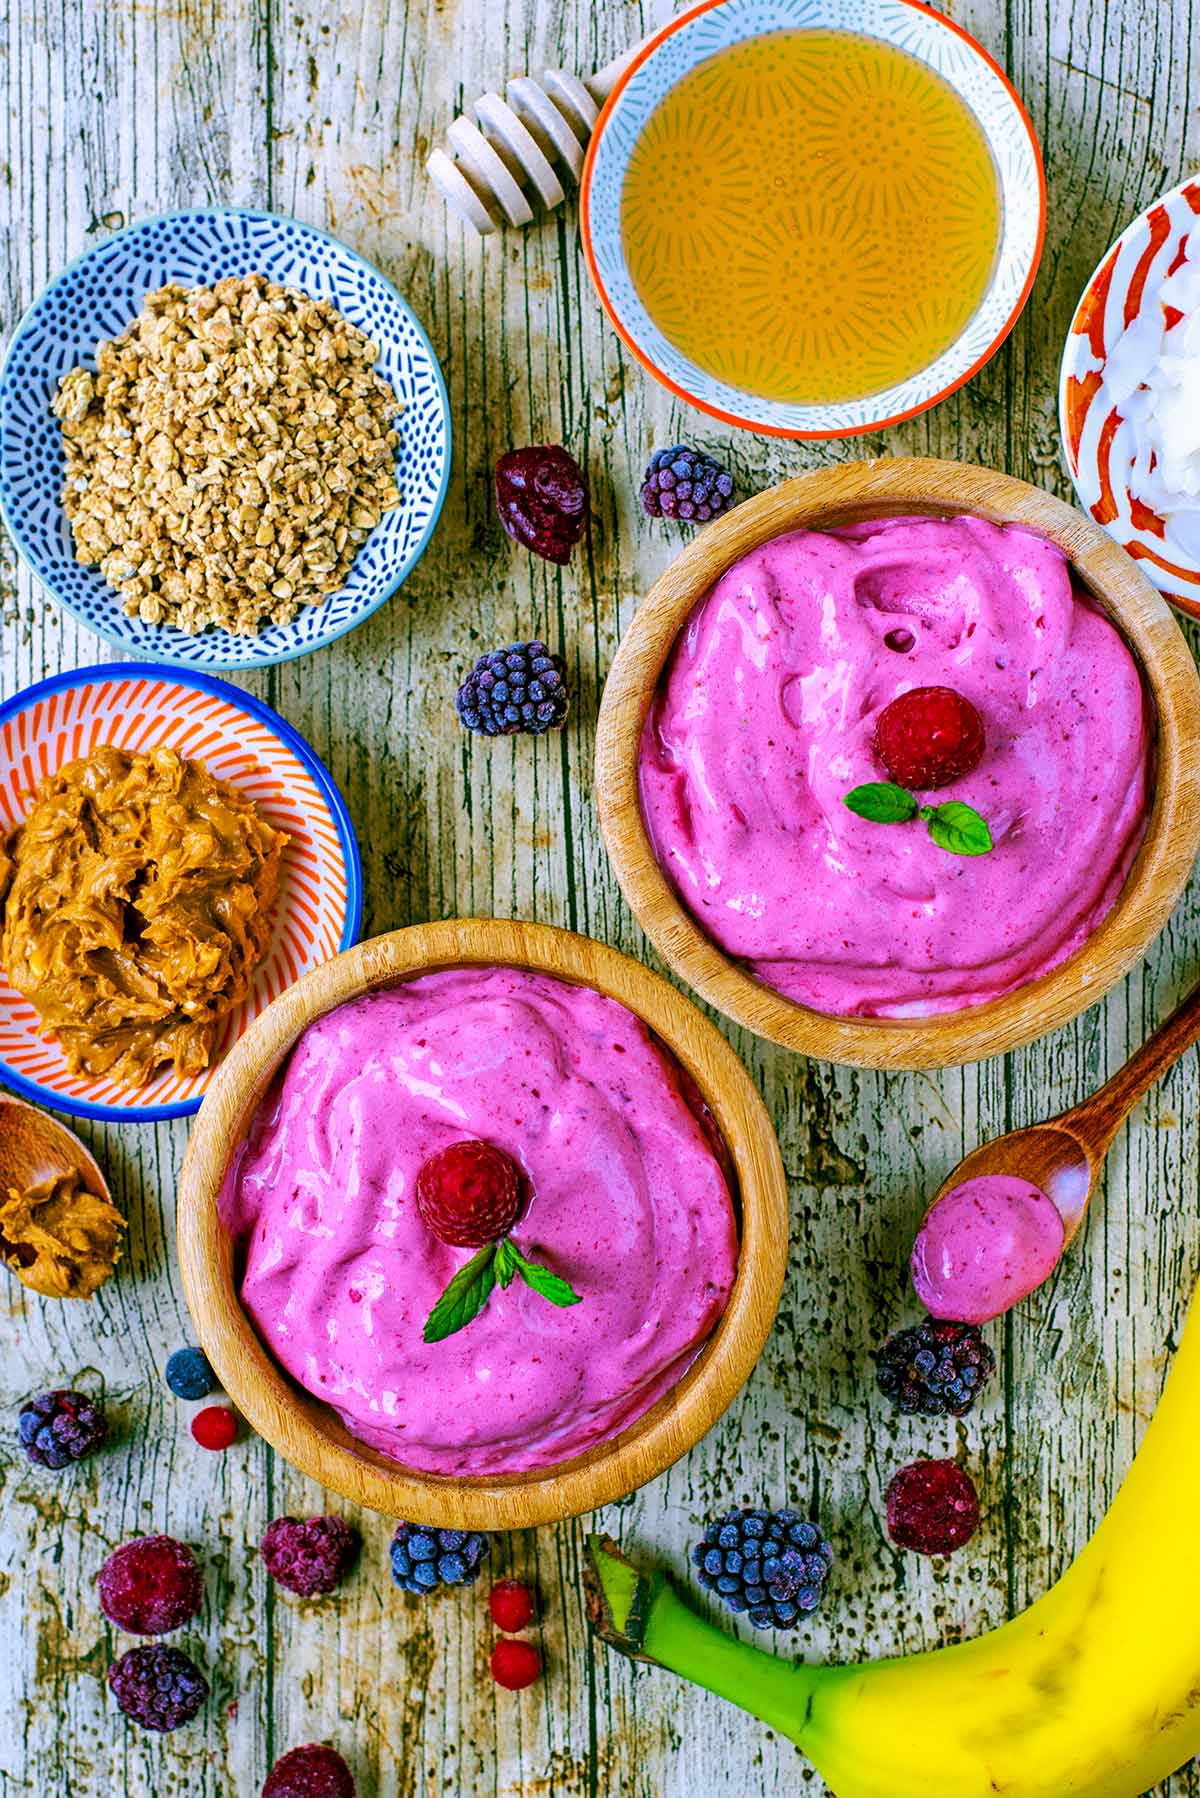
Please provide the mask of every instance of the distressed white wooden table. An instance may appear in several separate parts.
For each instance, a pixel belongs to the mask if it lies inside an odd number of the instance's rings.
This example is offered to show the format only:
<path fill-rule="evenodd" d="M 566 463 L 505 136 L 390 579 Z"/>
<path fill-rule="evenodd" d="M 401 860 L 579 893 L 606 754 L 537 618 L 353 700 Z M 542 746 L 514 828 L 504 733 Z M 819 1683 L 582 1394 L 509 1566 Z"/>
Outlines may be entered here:
<path fill-rule="evenodd" d="M 421 172 L 428 148 L 463 102 L 511 72 L 553 64 L 590 72 L 672 10 L 661 0 L 10 0 L 0 12 L 0 304 L 4 329 L 65 261 L 121 223 L 170 207 L 221 201 L 276 207 L 332 229 L 392 274 L 428 327 L 449 379 L 456 443 L 454 478 L 436 541 L 402 595 L 328 651 L 245 683 L 307 733 L 343 787 L 366 853 L 366 932 L 466 911 L 542 918 L 648 953 L 607 872 L 589 779 L 596 698 L 622 626 L 679 539 L 638 517 L 635 484 L 650 448 L 690 436 L 726 454 L 746 490 L 825 460 L 913 450 L 987 462 L 1066 493 L 1053 414 L 1057 354 L 1076 298 L 1097 257 L 1129 216 L 1200 161 L 1195 0 L 954 0 L 949 10 L 1010 69 L 1044 144 L 1050 190 L 1048 246 L 1031 302 L 1009 345 L 969 387 L 926 417 L 880 437 L 816 448 L 731 435 L 671 401 L 621 353 L 586 282 L 572 211 L 481 246 L 449 221 Z M 129 1260 L 92 1306 L 53 1305 L 5 1285 L 0 1345 L 0 1796 L 254 1798 L 274 1756 L 301 1740 L 333 1738 L 353 1763 L 364 1798 L 453 1793 L 598 1798 L 736 1798 L 825 1789 L 789 1746 L 717 1700 L 594 1651 L 582 1624 L 578 1579 L 584 1524 L 499 1541 L 495 1567 L 535 1580 L 544 1598 L 545 1682 L 516 1698 L 491 1685 L 484 1591 L 415 1609 L 389 1583 L 386 1522 L 366 1517 L 363 1569 L 335 1599 L 304 1607 L 268 1585 L 254 1548 L 272 1514 L 323 1509 L 322 1494 L 254 1439 L 222 1457 L 197 1450 L 158 1370 L 190 1331 L 173 1262 L 173 1195 L 185 1126 L 85 1129 L 131 1219 Z M 1029 1052 L 938 1077 L 860 1075 L 807 1063 L 739 1036 L 779 1130 L 793 1192 L 791 1277 L 772 1341 L 743 1398 L 689 1459 L 601 1520 L 624 1541 L 682 1562 L 700 1518 L 718 1504 L 788 1498 L 817 1505 L 840 1553 L 834 1593 L 799 1645 L 805 1655 L 852 1657 L 946 1641 L 997 1622 L 1038 1594 L 1078 1551 L 1116 1489 L 1158 1395 L 1199 1258 L 1196 1058 L 1190 1056 L 1134 1116 L 1081 1241 L 1054 1282 L 993 1332 L 1003 1371 L 980 1414 L 946 1427 L 893 1420 L 872 1393 L 868 1347 L 910 1312 L 903 1255 L 926 1195 L 976 1140 L 1066 1105 L 1118 1065 L 1200 972 L 1200 889 L 1195 884 L 1154 953 L 1103 1006 Z M 206 1610 L 186 1640 L 211 1671 L 215 1698 L 202 1721 L 162 1741 L 123 1726 L 102 1689 L 112 1641 L 94 1602 L 95 1569 L 123 1536 L 164 1528 L 193 1542 L 208 1561 Z M 466 740 L 450 703 L 459 671 L 482 646 L 536 634 L 564 650 L 578 697 L 569 730 L 539 744 Z M 596 514 L 585 550 L 565 572 L 517 552 L 498 529 L 489 498 L 492 461 L 511 444 L 562 440 L 590 467 Z M 936 1570 L 888 1547 L 879 1495 L 894 1467 L 920 1449 L 960 1453 L 979 1478 L 986 1519 L 977 1543 Z M 32 1474 L 12 1452 L 13 1408 L 28 1391 L 66 1382 L 104 1388 L 119 1443 L 62 1481 Z M 51 672 L 112 657 L 10 562 L 3 577 L 0 694 Z M 1194 1769 L 1160 1788 L 1174 1798 L 1200 1793 Z"/>

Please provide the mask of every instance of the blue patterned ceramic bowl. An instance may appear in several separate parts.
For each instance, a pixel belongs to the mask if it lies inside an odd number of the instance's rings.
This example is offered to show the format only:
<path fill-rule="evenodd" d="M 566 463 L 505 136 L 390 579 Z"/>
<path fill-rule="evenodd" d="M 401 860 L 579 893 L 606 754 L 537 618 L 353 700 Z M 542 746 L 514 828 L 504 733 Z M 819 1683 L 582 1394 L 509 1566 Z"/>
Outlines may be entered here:
<path fill-rule="evenodd" d="M 1028 116 L 1002 70 L 965 31 L 918 0 L 702 0 L 653 37 L 616 82 L 590 143 L 581 186 L 581 232 L 591 275 L 611 321 L 626 345 L 651 373 L 679 397 L 729 424 L 784 437 L 825 438 L 877 430 L 924 411 L 964 383 L 995 353 L 1017 319 L 1033 284 L 1045 231 L 1045 186 L 1039 149 Z M 684 77 L 722 50 L 771 33 L 817 29 L 879 38 L 935 70 L 966 105 L 983 131 L 998 175 L 1001 204 L 1000 240 L 988 287 L 970 319 L 947 349 L 918 373 L 862 398 L 817 405 L 766 398 L 727 383 L 688 358 L 657 326 L 636 288 L 626 259 L 621 216 L 622 191 L 633 150 L 659 104 Z"/>
<path fill-rule="evenodd" d="M 168 214 L 128 227 L 86 252 L 53 281 L 19 322 L 0 375 L 0 513 L 14 544 L 35 575 L 89 628 L 124 651 L 178 666 L 231 672 L 285 662 L 327 645 L 363 621 L 399 588 L 423 552 L 437 523 L 450 472 L 451 431 L 445 385 L 434 352 L 407 303 L 376 269 L 333 237 L 285 216 L 226 207 Z M 318 606 L 307 606 L 287 625 L 269 627 L 251 638 L 212 628 L 196 636 L 129 617 L 98 570 L 78 564 L 60 497 L 65 473 L 58 422 L 49 410 L 61 376 L 78 364 L 93 366 L 97 342 L 119 335 L 141 310 L 146 292 L 170 282 L 200 285 L 254 272 L 332 303 L 380 347 L 377 368 L 403 402 L 397 472 L 403 502 L 383 519 L 361 547 L 345 584 Z"/>

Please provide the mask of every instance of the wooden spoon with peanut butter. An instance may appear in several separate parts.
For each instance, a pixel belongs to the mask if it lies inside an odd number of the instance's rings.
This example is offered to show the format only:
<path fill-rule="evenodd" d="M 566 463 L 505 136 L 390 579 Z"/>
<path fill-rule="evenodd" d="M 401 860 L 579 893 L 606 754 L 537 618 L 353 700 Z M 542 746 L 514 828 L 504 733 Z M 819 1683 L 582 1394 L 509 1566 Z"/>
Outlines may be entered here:
<path fill-rule="evenodd" d="M 109 1187 L 95 1159 L 73 1132 L 34 1105 L 0 1092 L 0 1259 L 26 1286 L 51 1298 L 89 1298 L 112 1273 L 120 1254 L 126 1221 L 113 1204 Z"/>

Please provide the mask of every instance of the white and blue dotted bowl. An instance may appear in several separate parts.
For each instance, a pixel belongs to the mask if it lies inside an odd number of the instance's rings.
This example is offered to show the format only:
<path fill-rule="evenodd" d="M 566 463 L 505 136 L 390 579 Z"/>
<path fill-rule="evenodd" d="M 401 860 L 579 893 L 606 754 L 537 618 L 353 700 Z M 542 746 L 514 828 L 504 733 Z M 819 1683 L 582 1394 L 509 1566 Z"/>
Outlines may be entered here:
<path fill-rule="evenodd" d="M 168 214 L 126 228 L 89 250 L 53 281 L 18 324 L 0 375 L 0 514 L 21 557 L 62 604 L 92 630 L 127 653 L 193 669 L 238 671 L 280 663 L 324 647 L 363 621 L 399 588 L 424 551 L 437 522 L 450 474 L 451 434 L 446 386 L 430 343 L 404 299 L 372 265 L 327 234 L 285 216 L 231 208 L 214 208 Z M 195 635 L 126 616 L 116 593 L 97 570 L 78 563 L 61 499 L 65 470 L 59 423 L 50 410 L 61 377 L 78 364 L 94 368 L 97 343 L 118 336 L 141 311 L 147 292 L 172 282 L 193 286 L 254 273 L 331 303 L 380 348 L 376 368 L 403 404 L 396 474 L 402 498 L 363 542 L 344 585 L 318 605 L 304 607 L 292 621 L 249 636 L 211 628 Z"/>

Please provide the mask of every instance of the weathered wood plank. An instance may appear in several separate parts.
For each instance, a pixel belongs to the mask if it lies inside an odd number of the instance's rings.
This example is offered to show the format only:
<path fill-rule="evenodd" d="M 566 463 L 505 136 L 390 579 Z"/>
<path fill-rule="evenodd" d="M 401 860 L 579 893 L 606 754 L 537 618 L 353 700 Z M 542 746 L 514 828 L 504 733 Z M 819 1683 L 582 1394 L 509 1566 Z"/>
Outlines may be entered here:
<path fill-rule="evenodd" d="M 565 923 L 647 955 L 608 871 L 595 824 L 589 774 L 596 700 L 622 626 L 678 539 L 638 517 L 635 485 L 649 448 L 687 436 L 722 449 L 747 490 L 823 460 L 905 450 L 988 461 L 1066 492 L 1053 421 L 1057 349 L 1085 276 L 1123 221 L 1200 157 L 1200 125 L 1187 97 L 1195 5 L 971 0 L 950 10 L 1011 68 L 1045 143 L 1052 204 L 1047 256 L 1030 306 L 1007 349 L 975 382 L 926 418 L 864 442 L 805 447 L 730 435 L 652 386 L 607 331 L 587 283 L 570 209 L 531 231 L 475 244 L 431 200 L 421 170 L 425 150 L 466 98 L 522 67 L 597 67 L 672 8 L 579 0 L 338 0 L 27 0 L 4 19 L 1 204 L 13 222 L 0 261 L 4 326 L 64 261 L 122 218 L 215 198 L 273 205 L 336 231 L 393 275 L 429 328 L 449 381 L 456 438 L 454 478 L 439 535 L 402 596 L 334 650 L 244 683 L 279 706 L 330 763 L 367 849 L 367 930 L 474 910 Z M 321 1507 L 321 1496 L 255 1441 L 222 1458 L 201 1457 L 155 1373 L 188 1326 L 173 1276 L 171 1202 L 182 1128 L 90 1131 L 132 1219 L 130 1264 L 87 1312 L 6 1295 L 2 1403 L 63 1377 L 104 1382 L 128 1444 L 57 1486 L 0 1463 L 0 1693 L 20 1727 L 0 1736 L 0 1792 L 249 1795 L 285 1745 L 326 1735 L 343 1744 L 367 1793 L 748 1798 L 824 1787 L 769 1733 L 705 1696 L 594 1653 L 581 1626 L 579 1524 L 499 1542 L 498 1566 L 535 1579 L 544 1596 L 547 1681 L 515 1700 L 490 1686 L 484 1594 L 422 1610 L 389 1584 L 386 1522 L 366 1518 L 363 1569 L 334 1601 L 308 1606 L 270 1591 L 252 1551 L 269 1515 Z M 926 1195 L 977 1138 L 1068 1102 L 1120 1062 L 1192 978 L 1200 899 L 1195 888 L 1151 958 L 1101 1010 L 1025 1054 L 940 1076 L 874 1076 L 803 1063 L 734 1032 L 776 1119 L 793 1187 L 795 1246 L 780 1321 L 758 1372 L 727 1418 L 686 1462 L 602 1519 L 619 1536 L 681 1562 L 699 1521 L 716 1504 L 767 1497 L 817 1501 L 842 1556 L 837 1596 L 798 1641 L 803 1654 L 853 1656 L 941 1641 L 1003 1619 L 1067 1563 L 1105 1509 L 1153 1404 L 1198 1260 L 1197 1068 L 1187 1061 L 1144 1106 L 1113 1157 L 1102 1205 L 1061 1276 L 1000 1333 L 1005 1381 L 978 1416 L 940 1429 L 893 1421 L 871 1400 L 869 1347 L 910 1312 L 903 1255 Z M 99 1683 L 110 1648 L 91 1591 L 97 1561 L 122 1535 L 164 1526 L 210 1555 L 209 1607 L 191 1639 L 215 1672 L 216 1699 L 203 1724 L 161 1744 L 120 1728 Z M 566 654 L 578 694 L 572 729 L 552 742 L 484 744 L 459 736 L 449 701 L 460 671 L 483 644 L 536 632 Z M 490 467 L 507 446 L 562 440 L 588 465 L 596 516 L 584 554 L 564 573 L 534 562 L 499 533 L 490 504 Z M 963 1453 L 982 1483 L 987 1523 L 977 1545 L 938 1571 L 892 1552 L 880 1530 L 880 1493 L 894 1467 L 920 1449 Z M 108 654 L 20 575 L 4 584 L 0 692 Z M 1161 1786 L 1162 1798 L 1200 1792 L 1191 1772 Z"/>

